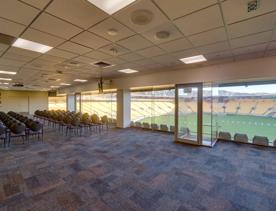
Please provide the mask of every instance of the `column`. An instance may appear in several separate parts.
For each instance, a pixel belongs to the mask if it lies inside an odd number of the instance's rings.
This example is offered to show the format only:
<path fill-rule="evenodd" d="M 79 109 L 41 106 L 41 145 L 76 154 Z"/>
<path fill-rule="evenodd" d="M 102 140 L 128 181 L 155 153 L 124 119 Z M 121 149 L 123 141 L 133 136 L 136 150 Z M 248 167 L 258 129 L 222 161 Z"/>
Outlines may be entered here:
<path fill-rule="evenodd" d="M 75 112 L 75 95 L 74 94 L 71 94 L 67 95 L 67 111 L 73 112 L 74 110 Z"/>
<path fill-rule="evenodd" d="M 117 90 L 117 127 L 122 128 L 126 128 L 130 126 L 131 118 L 131 99 L 130 90 L 126 89 L 122 89 L 124 90 Z"/>

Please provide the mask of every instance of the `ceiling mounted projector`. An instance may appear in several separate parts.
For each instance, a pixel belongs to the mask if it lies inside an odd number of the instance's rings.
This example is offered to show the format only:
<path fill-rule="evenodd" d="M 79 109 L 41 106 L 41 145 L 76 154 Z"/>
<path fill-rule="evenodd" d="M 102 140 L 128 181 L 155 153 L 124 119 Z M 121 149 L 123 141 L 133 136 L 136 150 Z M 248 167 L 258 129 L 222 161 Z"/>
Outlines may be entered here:
<path fill-rule="evenodd" d="M 145 10 L 141 9 L 142 10 L 137 10 L 132 13 L 131 16 L 131 21 L 133 24 L 140 25 L 146 25 L 150 23 L 153 19 L 154 18 L 154 14 L 150 11 L 149 10 Z"/>

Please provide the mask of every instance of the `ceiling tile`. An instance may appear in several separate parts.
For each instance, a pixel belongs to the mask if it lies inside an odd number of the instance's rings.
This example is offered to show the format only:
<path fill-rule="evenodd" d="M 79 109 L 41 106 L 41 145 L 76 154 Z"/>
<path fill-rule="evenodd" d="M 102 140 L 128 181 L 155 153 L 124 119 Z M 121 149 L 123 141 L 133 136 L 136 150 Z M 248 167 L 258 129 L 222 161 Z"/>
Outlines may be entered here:
<path fill-rule="evenodd" d="M 181 38 L 181 39 L 176 40 L 168 42 L 169 43 L 166 43 L 159 45 L 161 48 L 168 52 L 174 52 L 187 49 L 192 48 L 192 46 L 190 42 L 185 38 Z"/>
<path fill-rule="evenodd" d="M 228 42 L 220 42 L 218 43 L 217 43 L 209 45 L 203 46 L 198 48 L 202 54 L 206 54 L 218 52 L 230 50 L 230 48 Z"/>
<path fill-rule="evenodd" d="M 43 32 L 30 28 L 28 28 L 23 34 L 21 37 L 28 40 L 40 43 L 46 45 L 50 46 L 55 47 L 65 41 L 65 40 L 60 38 Z"/>
<path fill-rule="evenodd" d="M 153 57 L 152 60 L 158 63 L 167 65 L 168 66 L 169 66 L 176 63 L 180 63 L 180 61 L 172 56 L 168 54 L 164 55 L 158 56 L 157 57 Z"/>
<path fill-rule="evenodd" d="M 73 59 L 73 61 L 76 61 L 81 62 L 86 64 L 90 64 L 96 62 L 97 60 L 98 59 L 93 59 L 88 57 L 82 56 L 80 56 Z"/>
<path fill-rule="evenodd" d="M 77 54 L 71 53 L 70 52 L 58 49 L 55 49 L 55 48 L 51 50 L 46 53 L 53 56 L 61 57 L 64 58 L 69 59 L 73 58 L 77 56 Z"/>
<path fill-rule="evenodd" d="M 109 44 L 110 42 L 100 37 L 89 32 L 87 32 L 85 31 L 78 35 L 73 38 L 72 41 L 80 44 L 84 46 L 91 47 L 89 48 L 97 49 L 101 47 Z"/>
<path fill-rule="evenodd" d="M 195 13 L 185 16 L 182 18 L 175 20 L 174 22 L 184 34 L 188 36 L 191 35 L 205 31 L 219 27 L 223 26 L 223 22 L 222 19 L 218 5 L 214 5 L 216 6 L 213 6 Z"/>
<path fill-rule="evenodd" d="M 253 35 L 249 36 L 247 36 L 240 38 L 230 40 L 232 48 L 236 48 L 245 46 L 254 45 L 261 43 L 269 42 L 272 36 L 272 31 L 268 32 L 266 32 Z"/>
<path fill-rule="evenodd" d="M 276 1 L 272 0 L 264 0 L 260 1 L 260 6 L 256 11 L 248 13 L 247 10 L 247 2 L 249 1 L 242 0 L 238 0 L 230 1 L 232 0 L 229 0 L 222 2 L 222 7 L 226 23 L 229 24 L 240 21 L 246 19 L 261 15 L 262 14 L 270 12 L 275 10 L 276 6 Z"/>
<path fill-rule="evenodd" d="M 44 13 L 39 16 L 39 17 L 31 26 L 31 27 L 45 32 L 50 34 L 55 35 L 62 38 L 69 39 L 82 31 L 81 29 L 73 25 L 59 19 L 55 17 L 45 13 Z"/>
<path fill-rule="evenodd" d="M 205 32 L 188 37 L 188 39 L 192 42 L 194 46 L 200 46 L 209 44 L 218 42 L 227 40 L 226 32 L 224 27 L 223 27 L 221 28 L 220 28 Z"/>
<path fill-rule="evenodd" d="M 0 51 L 5 51 L 9 46 L 4 44 L 0 43 Z"/>
<path fill-rule="evenodd" d="M 24 65 L 25 62 L 23 61 L 19 61 L 8 59 L 0 58 L 0 65 L 4 66 L 19 67 L 23 65 Z"/>
<path fill-rule="evenodd" d="M 0 11 L 1 17 L 4 18 L 26 25 L 30 24 L 31 22 L 36 16 L 39 12 L 40 11 L 36 9 L 23 3 L 18 1 L 19 0 L 1 0 L 1 4 Z"/>
<path fill-rule="evenodd" d="M 170 18 L 170 19 L 174 19 L 179 17 L 184 16 L 195 11 L 202 9 L 218 2 L 216 1 L 218 0 L 175 0 L 171 1 L 165 0 L 154 0 L 159 6 Z"/>
<path fill-rule="evenodd" d="M 228 27 L 228 31 L 229 35 L 231 38 L 235 38 L 247 35 L 261 32 L 269 30 L 271 30 L 275 27 L 276 13 L 276 12 L 257 17 L 244 21 L 229 25 Z"/>
<path fill-rule="evenodd" d="M 211 60 L 211 61 L 214 60 L 219 60 L 227 58 L 233 58 L 233 53 L 232 55 L 231 51 L 222 51 L 224 52 L 219 52 L 207 54 L 204 55 L 208 61 Z"/>
<path fill-rule="evenodd" d="M 189 49 L 187 50 L 179 51 L 172 54 L 172 56 L 178 59 L 181 59 L 182 58 L 195 56 L 200 54 L 200 52 L 198 50 L 194 49 Z"/>
<path fill-rule="evenodd" d="M 126 61 L 117 57 L 111 57 L 113 58 L 105 59 L 104 61 L 110 64 L 114 65 L 118 65 L 126 63 Z"/>
<path fill-rule="evenodd" d="M 166 53 L 165 51 L 155 46 L 148 48 L 138 51 L 136 52 L 139 54 L 143 56 L 148 58 L 161 55 Z"/>
<path fill-rule="evenodd" d="M 125 26 L 114 19 L 110 17 L 110 18 L 107 19 L 103 21 L 89 29 L 89 31 L 94 33 L 109 40 L 113 42 L 129 37 L 135 34 L 134 32 Z M 118 33 L 115 35 L 109 35 L 108 32 L 109 30 L 113 30 Z"/>
<path fill-rule="evenodd" d="M 59 46 L 57 47 L 60 49 L 68 51 L 79 54 L 84 54 L 89 52 L 93 49 L 88 48 L 78 44 L 68 41 Z"/>
<path fill-rule="evenodd" d="M 117 56 L 128 53 L 129 51 L 129 50 L 125 48 L 115 44 L 111 44 L 113 45 L 109 45 L 101 48 L 99 50 L 103 52 L 112 56 Z"/>
<path fill-rule="evenodd" d="M 130 62 L 140 60 L 144 58 L 144 57 L 136 53 L 130 53 L 122 55 L 119 57 L 125 60 Z"/>
<path fill-rule="evenodd" d="M 42 9 L 51 1 L 49 0 L 38 0 L 40 1 L 36 0 L 20 0 L 22 1 L 37 8 Z"/>
<path fill-rule="evenodd" d="M 140 35 L 137 35 L 130 37 L 126 39 L 122 40 L 118 42 L 117 43 L 126 48 L 134 51 L 137 50 L 145 48 L 152 46 L 152 43 L 151 43 L 147 40 L 141 36 Z"/>
<path fill-rule="evenodd" d="M 92 4 L 85 0 L 78 0 L 80 1 L 72 0 L 54 0 L 46 10 L 49 13 L 55 16 L 63 19 L 69 22 L 82 28 L 86 29 L 99 22 L 107 17 L 107 14 L 105 13 L 101 10 L 96 7 Z"/>
<path fill-rule="evenodd" d="M 6 52 L 2 58 L 11 60 L 15 60 L 21 62 L 25 62 L 23 63 L 29 62 L 34 59 L 34 58 L 27 56 L 14 53 L 8 52 Z"/>
<path fill-rule="evenodd" d="M 235 49 L 232 51 L 234 55 L 248 54 L 258 52 L 263 52 L 264 55 L 265 50 L 267 45 L 265 44 L 258 44 L 260 45 L 248 46 L 250 47 L 239 48 Z"/>
<path fill-rule="evenodd" d="M 175 26 L 171 23 L 165 23 L 167 24 L 163 24 L 143 33 L 142 32 L 142 37 L 143 36 L 149 40 L 156 44 L 159 44 L 167 42 L 178 39 L 182 37 L 184 37 L 183 36 Z M 159 39 L 156 37 L 156 33 L 159 32 L 169 32 L 169 37 L 165 39 Z"/>
<path fill-rule="evenodd" d="M 15 23 L 4 19 L 0 18 L 0 33 L 1 33 L 17 37 L 22 33 L 25 28 L 25 26 L 20 24 Z"/>
<path fill-rule="evenodd" d="M 92 51 L 92 52 L 85 54 L 85 56 L 95 59 L 99 60 L 103 60 L 111 57 L 111 56 L 102 52 L 98 51 Z"/>
<path fill-rule="evenodd" d="M 7 51 L 14 54 L 15 54 L 29 57 L 34 58 L 41 56 L 41 54 L 37 52 L 27 50 L 19 48 L 13 47 L 12 47 Z"/>
<path fill-rule="evenodd" d="M 154 27 L 162 24 L 168 22 L 168 20 L 164 14 L 151 2 L 153 1 L 145 0 L 139 0 L 141 1 L 137 1 L 130 6 L 125 8 L 121 10 L 113 16 L 116 19 L 127 26 L 133 30 L 137 32 L 140 32 L 147 31 Z M 147 24 L 143 25 L 134 24 L 132 21 L 132 13 L 138 10 L 150 11 L 153 15 L 153 19 Z"/>

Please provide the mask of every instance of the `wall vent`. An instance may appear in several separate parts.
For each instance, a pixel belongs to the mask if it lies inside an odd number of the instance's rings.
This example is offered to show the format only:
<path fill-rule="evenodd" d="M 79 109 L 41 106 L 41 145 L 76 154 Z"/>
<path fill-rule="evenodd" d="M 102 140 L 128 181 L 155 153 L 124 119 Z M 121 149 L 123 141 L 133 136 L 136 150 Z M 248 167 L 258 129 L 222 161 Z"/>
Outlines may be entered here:
<path fill-rule="evenodd" d="M 248 13 L 256 11 L 260 6 L 260 0 L 252 0 L 248 2 L 247 5 L 247 11 Z"/>

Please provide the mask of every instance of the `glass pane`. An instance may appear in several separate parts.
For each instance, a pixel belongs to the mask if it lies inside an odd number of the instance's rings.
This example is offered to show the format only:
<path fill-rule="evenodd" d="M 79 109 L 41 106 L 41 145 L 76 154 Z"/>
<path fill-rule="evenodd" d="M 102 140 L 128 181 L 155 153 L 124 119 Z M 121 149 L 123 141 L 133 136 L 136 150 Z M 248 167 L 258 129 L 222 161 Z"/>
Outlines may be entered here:
<path fill-rule="evenodd" d="M 197 142 L 198 118 L 198 88 L 194 87 L 187 87 L 183 88 L 179 88 L 178 91 L 178 122 L 178 135 L 180 139 L 184 139 L 191 140 Z"/>
<path fill-rule="evenodd" d="M 276 84 L 267 84 L 247 85 L 234 84 L 226 86 L 221 85 L 217 88 L 217 92 L 214 96 L 215 101 L 214 102 L 215 111 L 213 118 L 215 118 L 219 126 L 220 136 L 223 139 L 231 140 L 239 142 L 252 143 L 273 146 L 273 142 L 276 138 Z"/>
<path fill-rule="evenodd" d="M 48 109 L 51 110 L 66 110 L 67 108 L 66 96 L 58 96 L 56 97 L 48 97 Z"/>

